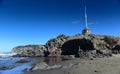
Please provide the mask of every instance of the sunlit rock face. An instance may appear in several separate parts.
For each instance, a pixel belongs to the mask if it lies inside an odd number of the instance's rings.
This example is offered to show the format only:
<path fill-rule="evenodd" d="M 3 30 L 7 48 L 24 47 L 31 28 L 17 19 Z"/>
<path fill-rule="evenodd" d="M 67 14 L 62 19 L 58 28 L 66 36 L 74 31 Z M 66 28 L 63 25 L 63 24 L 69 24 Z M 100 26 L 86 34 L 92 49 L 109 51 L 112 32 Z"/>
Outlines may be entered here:
<path fill-rule="evenodd" d="M 78 54 L 83 54 L 87 55 L 88 53 L 88 52 L 92 55 L 96 56 L 96 54 L 102 56 L 100 55 L 104 55 L 112 52 L 113 48 L 115 48 L 116 45 L 120 45 L 120 37 L 109 36 L 103 35 L 99 35 L 91 34 L 87 35 L 79 34 L 72 36 L 68 36 L 61 34 L 63 35 L 60 35 L 55 38 L 53 38 L 47 41 L 46 44 L 41 46 L 42 45 L 34 45 L 20 46 L 13 48 L 12 52 L 23 52 L 19 55 L 22 56 L 60 56 L 61 54 L 64 55 L 73 55 L 78 56 Z M 44 53 L 47 52 L 47 54 Z"/>
<path fill-rule="evenodd" d="M 18 53 L 17 56 L 23 56 L 25 57 L 30 56 L 28 57 L 37 56 L 35 57 L 40 56 L 44 56 L 43 52 L 45 51 L 43 50 L 46 50 L 45 46 L 39 45 L 27 45 L 23 46 L 18 46 L 12 49 L 12 52 Z"/>
<path fill-rule="evenodd" d="M 97 56 L 107 56 L 105 55 L 109 56 L 110 53 L 111 55 L 111 49 L 118 44 L 119 46 L 120 42 L 120 38 L 118 37 L 111 36 L 101 35 L 90 34 L 88 35 L 79 34 L 72 36 L 60 35 L 57 37 L 49 40 L 46 44 L 47 49 L 52 52 L 53 51 L 58 50 L 56 49 L 61 49 L 62 53 L 60 54 L 65 55 L 71 55 L 80 56 L 78 55 L 87 56 L 85 55 L 90 56 L 88 55 Z M 81 52 L 78 51 L 83 51 Z"/>

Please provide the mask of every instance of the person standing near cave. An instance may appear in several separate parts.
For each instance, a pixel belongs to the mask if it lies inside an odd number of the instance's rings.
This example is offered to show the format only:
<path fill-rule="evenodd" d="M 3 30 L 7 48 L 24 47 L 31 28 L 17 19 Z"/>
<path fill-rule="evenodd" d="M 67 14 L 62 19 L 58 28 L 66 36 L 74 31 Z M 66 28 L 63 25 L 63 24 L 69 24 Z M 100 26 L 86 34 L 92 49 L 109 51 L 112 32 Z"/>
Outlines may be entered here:
<path fill-rule="evenodd" d="M 79 48 L 78 53 L 79 57 L 83 57 L 84 56 L 84 52 L 83 51 L 80 47 L 79 45 Z"/>

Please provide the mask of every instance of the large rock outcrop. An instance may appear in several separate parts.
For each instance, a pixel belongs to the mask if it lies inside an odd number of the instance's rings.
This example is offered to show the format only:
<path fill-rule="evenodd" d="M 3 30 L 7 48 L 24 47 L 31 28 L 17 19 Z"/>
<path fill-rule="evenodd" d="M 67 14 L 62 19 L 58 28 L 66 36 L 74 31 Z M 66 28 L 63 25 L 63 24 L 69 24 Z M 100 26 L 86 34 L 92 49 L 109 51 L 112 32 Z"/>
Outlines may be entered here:
<path fill-rule="evenodd" d="M 49 52 L 48 56 L 60 56 L 61 54 L 64 55 L 73 55 L 78 56 L 83 55 L 102 56 L 103 56 L 111 54 L 114 49 L 116 50 L 118 45 L 120 45 L 120 37 L 109 36 L 103 35 L 94 35 L 96 34 L 84 35 L 78 34 L 74 36 L 67 36 L 62 34 L 55 38 L 49 40 L 44 46 L 40 46 L 38 45 L 34 47 L 30 46 L 19 46 L 13 49 L 14 52 L 17 52 L 22 51 L 22 55 L 24 54 L 26 56 L 30 56 L 28 55 L 35 56 L 40 56 L 42 53 L 42 57 L 43 56 L 45 52 Z"/>
<path fill-rule="evenodd" d="M 47 50 L 46 49 L 45 46 L 39 45 L 28 45 L 24 46 L 18 46 L 12 49 L 12 52 L 19 53 L 15 56 L 21 56 L 28 57 L 32 57 L 36 56 L 36 57 L 40 56 L 44 56 L 43 52 Z"/>

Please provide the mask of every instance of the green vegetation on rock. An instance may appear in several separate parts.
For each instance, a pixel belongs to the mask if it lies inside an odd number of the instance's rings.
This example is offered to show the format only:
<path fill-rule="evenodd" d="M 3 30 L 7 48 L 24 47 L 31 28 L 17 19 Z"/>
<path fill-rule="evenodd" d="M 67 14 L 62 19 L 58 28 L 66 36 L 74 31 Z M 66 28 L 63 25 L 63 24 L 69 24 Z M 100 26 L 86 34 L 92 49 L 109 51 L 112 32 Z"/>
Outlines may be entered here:
<path fill-rule="evenodd" d="M 99 48 L 103 48 L 104 46 L 104 44 L 102 43 L 100 43 L 95 45 Z"/>
<path fill-rule="evenodd" d="M 112 47 L 116 45 L 117 45 L 118 41 L 116 40 L 114 39 L 116 38 L 110 38 L 112 37 L 105 36 L 105 39 L 104 37 L 105 42 L 111 46 Z"/>

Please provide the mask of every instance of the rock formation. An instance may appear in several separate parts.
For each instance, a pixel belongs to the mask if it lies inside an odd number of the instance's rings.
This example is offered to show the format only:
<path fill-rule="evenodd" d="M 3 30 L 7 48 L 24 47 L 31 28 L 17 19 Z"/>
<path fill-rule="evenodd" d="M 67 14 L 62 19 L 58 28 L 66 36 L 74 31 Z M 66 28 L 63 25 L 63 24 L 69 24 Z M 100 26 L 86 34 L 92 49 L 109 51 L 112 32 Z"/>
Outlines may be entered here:
<path fill-rule="evenodd" d="M 21 56 L 28 57 L 32 57 L 37 56 L 35 57 L 44 56 L 44 53 L 42 52 L 46 51 L 46 50 L 45 46 L 41 45 L 27 45 L 25 46 L 18 46 L 12 49 L 12 52 L 18 53 L 18 54 L 14 56 Z"/>
<path fill-rule="evenodd" d="M 74 36 L 67 36 L 62 34 L 55 38 L 51 39 L 44 45 L 43 46 L 39 45 L 32 45 L 24 46 L 20 46 L 13 48 L 12 52 L 20 52 L 22 53 L 18 56 L 43 56 L 45 55 L 44 52 L 48 52 L 50 53 L 45 56 L 60 56 L 61 54 L 64 55 L 75 55 L 77 57 L 84 56 L 91 57 L 102 56 L 100 57 L 107 56 L 108 56 L 112 54 L 114 49 L 115 52 L 115 50 L 119 52 L 117 49 L 120 48 L 120 47 L 117 46 L 120 46 L 120 37 L 109 36 L 103 35 L 97 35 L 93 34 L 85 35 L 78 34 Z"/>

